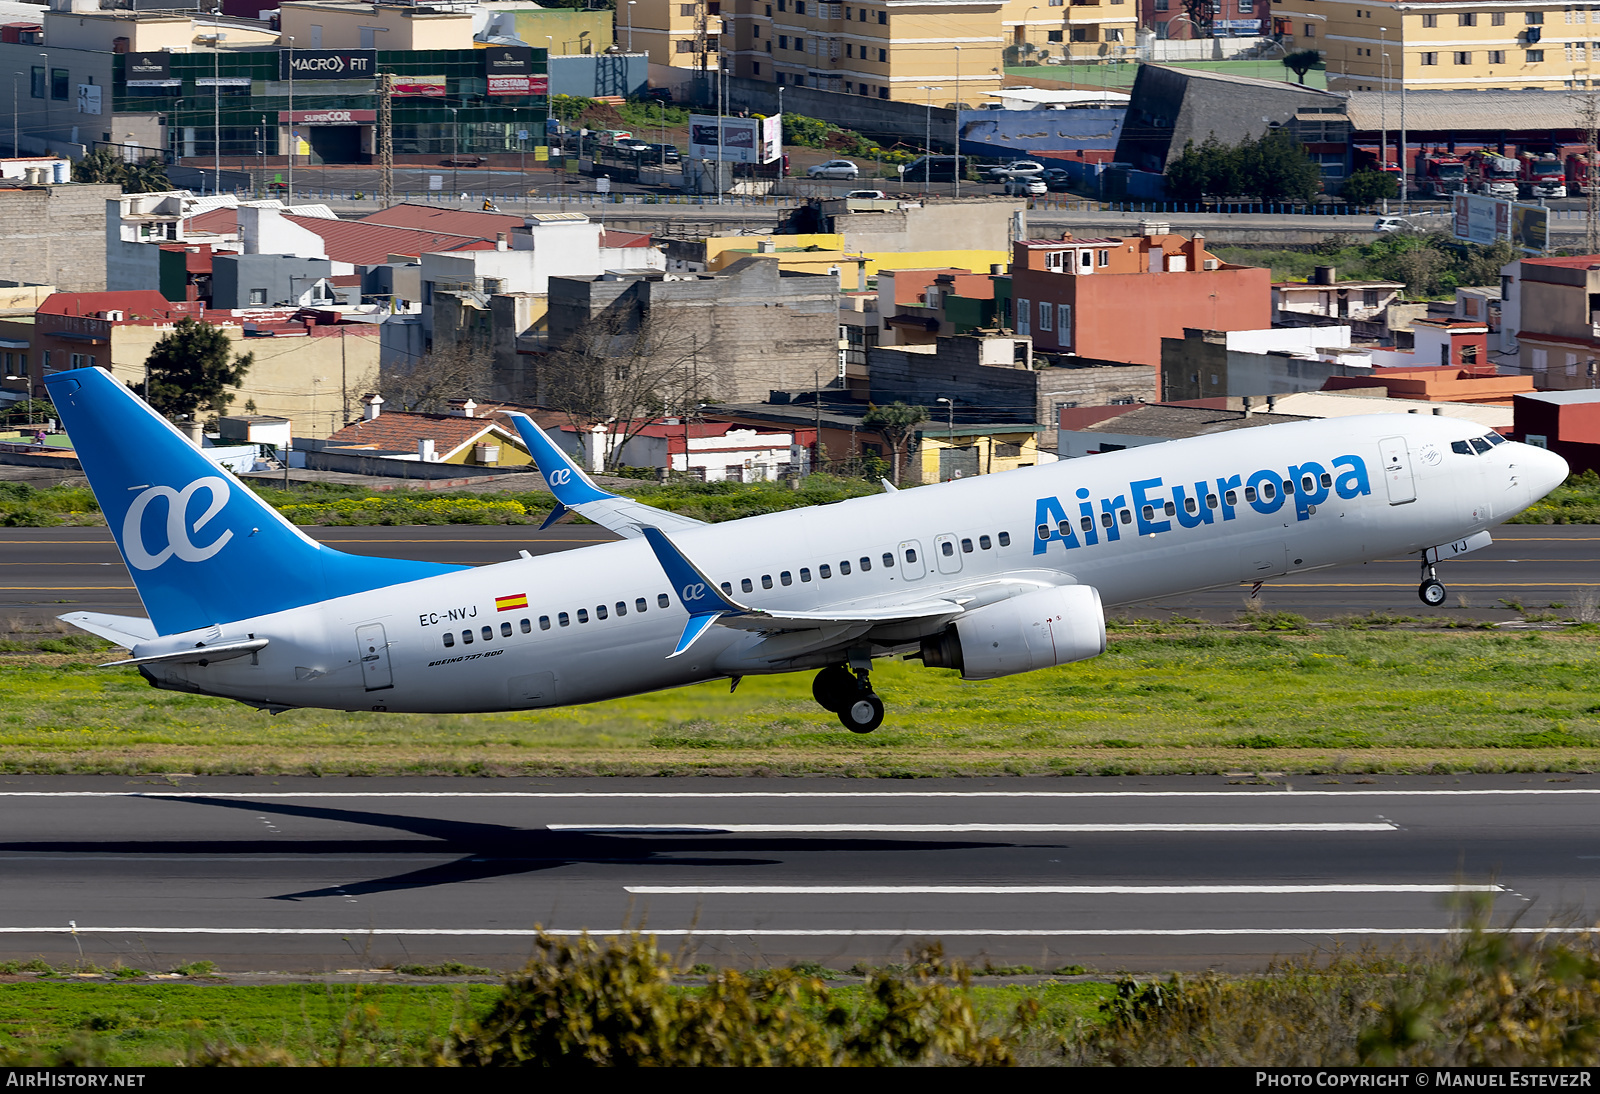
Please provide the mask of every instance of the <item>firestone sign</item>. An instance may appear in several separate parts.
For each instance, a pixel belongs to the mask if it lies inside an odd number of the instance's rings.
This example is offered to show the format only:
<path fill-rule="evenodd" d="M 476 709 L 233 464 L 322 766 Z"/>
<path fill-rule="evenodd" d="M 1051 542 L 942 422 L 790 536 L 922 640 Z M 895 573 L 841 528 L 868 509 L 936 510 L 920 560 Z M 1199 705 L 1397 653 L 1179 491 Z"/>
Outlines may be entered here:
<path fill-rule="evenodd" d="M 372 78 L 376 75 L 375 50 L 342 50 L 296 49 L 292 50 L 280 50 L 280 79 L 311 80 L 336 80 Z"/>
<path fill-rule="evenodd" d="M 295 111 L 279 111 L 278 116 L 279 123 L 312 126 L 327 126 L 376 124 L 376 110 L 344 109 L 325 110 Z"/>

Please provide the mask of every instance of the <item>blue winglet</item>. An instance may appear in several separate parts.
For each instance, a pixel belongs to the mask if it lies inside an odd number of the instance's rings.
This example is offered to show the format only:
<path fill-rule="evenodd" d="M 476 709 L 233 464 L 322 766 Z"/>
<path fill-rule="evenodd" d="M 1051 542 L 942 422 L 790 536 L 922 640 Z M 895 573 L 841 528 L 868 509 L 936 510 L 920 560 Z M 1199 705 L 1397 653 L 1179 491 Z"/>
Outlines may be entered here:
<path fill-rule="evenodd" d="M 667 576 L 680 602 L 691 615 L 671 657 L 682 655 L 723 615 L 744 614 L 750 610 L 724 595 L 713 580 L 697 568 L 658 528 L 644 525 L 641 530 Z"/>
<path fill-rule="evenodd" d="M 550 490 L 564 507 L 572 508 L 585 503 L 614 499 L 619 496 L 601 489 L 558 447 L 543 430 L 526 415 L 509 411 L 506 416 L 512 422 L 534 459 Z"/>
<path fill-rule="evenodd" d="M 570 511 L 567 506 L 558 501 L 550 513 L 541 525 L 539 531 L 544 531 L 554 524 Z"/>

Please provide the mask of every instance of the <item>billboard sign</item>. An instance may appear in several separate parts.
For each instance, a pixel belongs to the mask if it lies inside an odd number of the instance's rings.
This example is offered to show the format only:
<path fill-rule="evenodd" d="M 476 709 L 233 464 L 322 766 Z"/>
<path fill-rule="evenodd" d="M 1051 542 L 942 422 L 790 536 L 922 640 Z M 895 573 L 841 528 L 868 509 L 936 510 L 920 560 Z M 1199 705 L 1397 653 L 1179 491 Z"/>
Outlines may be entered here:
<path fill-rule="evenodd" d="M 442 98 L 446 97 L 446 75 L 396 75 L 393 79 L 393 93 L 395 97 L 415 97 Z"/>
<path fill-rule="evenodd" d="M 1505 203 L 1489 197 L 1457 193 L 1453 197 L 1453 234 L 1456 239 L 1485 245 L 1492 244 L 1501 233 L 1497 225 L 1498 206 Z"/>
<path fill-rule="evenodd" d="M 705 115 L 690 115 L 689 124 L 690 158 L 742 163 L 770 163 L 778 157 L 779 142 L 777 136 L 781 131 L 781 115 L 765 119 L 725 117 L 721 119 L 720 155 L 718 145 L 718 117 Z"/>
<path fill-rule="evenodd" d="M 164 52 L 149 53 L 127 53 L 124 70 L 125 86 L 132 88 L 171 87 L 181 87 L 181 80 L 174 77 L 171 68 L 171 55 Z"/>
<path fill-rule="evenodd" d="M 507 47 L 495 46 L 483 50 L 484 56 L 485 75 L 490 77 L 511 75 L 528 76 L 533 75 L 533 49 L 529 47 Z"/>
<path fill-rule="evenodd" d="M 292 124 L 298 126 L 337 126 L 371 124 L 376 124 L 376 111 L 356 109 L 329 109 L 325 110 L 285 111 L 278 111 L 278 120 L 280 124 Z"/>
<path fill-rule="evenodd" d="M 1453 237 L 1459 240 L 1484 245 L 1506 238 L 1523 250 L 1532 253 L 1543 253 L 1549 246 L 1549 211 L 1546 207 L 1516 203 L 1507 200 L 1467 194 L 1455 194 L 1453 198 Z"/>
<path fill-rule="evenodd" d="M 98 115 L 102 114 L 102 89 L 100 85 L 86 84 L 78 84 L 77 89 L 77 108 L 79 114 Z"/>
<path fill-rule="evenodd" d="M 342 50 L 294 49 L 280 51 L 280 79 L 311 80 L 337 80 L 371 78 L 376 74 L 375 49 Z"/>
<path fill-rule="evenodd" d="M 1549 209 L 1542 206 L 1522 204 L 1511 204 L 1508 237 L 1514 244 L 1529 253 L 1545 253 L 1549 244 Z"/>

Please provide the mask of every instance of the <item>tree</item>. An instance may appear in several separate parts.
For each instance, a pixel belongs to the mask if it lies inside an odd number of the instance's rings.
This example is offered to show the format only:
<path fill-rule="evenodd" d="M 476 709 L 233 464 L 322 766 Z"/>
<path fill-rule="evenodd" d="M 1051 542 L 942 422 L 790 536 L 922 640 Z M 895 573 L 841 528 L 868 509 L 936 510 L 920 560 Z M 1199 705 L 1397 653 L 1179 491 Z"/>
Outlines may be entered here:
<path fill-rule="evenodd" d="M 928 417 L 924 406 L 910 406 L 898 400 L 886 407 L 871 405 L 862 420 L 863 426 L 875 430 L 890 447 L 893 471 L 892 480 L 897 487 L 901 479 L 901 457 L 906 441 L 920 423 Z"/>
<path fill-rule="evenodd" d="M 1197 38 L 1211 38 L 1215 16 L 1214 0 L 1184 0 L 1183 4 L 1184 12 L 1194 29 L 1193 36 Z"/>
<path fill-rule="evenodd" d="M 1197 149 L 1190 140 L 1179 157 L 1168 164 L 1166 174 L 1169 193 L 1182 201 L 1205 197 L 1250 196 L 1269 201 L 1285 200 L 1314 201 L 1320 184 L 1320 169 L 1288 131 L 1281 128 L 1269 130 L 1256 140 L 1246 139 L 1236 146 L 1225 145 L 1212 135 Z"/>
<path fill-rule="evenodd" d="M 707 345 L 696 335 L 671 322 L 669 318 L 623 304 L 607 310 L 576 329 L 539 364 L 536 385 L 538 402 L 565 414 L 575 429 L 584 434 L 597 425 L 606 425 L 604 465 L 609 468 L 620 467 L 624 446 L 665 412 L 692 415 L 706 393 L 698 360 Z"/>
<path fill-rule="evenodd" d="M 132 164 L 126 161 L 119 150 L 111 148 L 102 148 L 91 152 L 73 166 L 74 182 L 117 184 L 127 193 L 156 192 L 173 189 L 160 158 L 151 157 L 139 164 Z"/>
<path fill-rule="evenodd" d="M 1168 191 L 1182 200 L 1193 200 L 1208 196 L 1225 196 L 1244 192 L 1244 182 L 1240 172 L 1239 148 L 1221 143 L 1213 132 L 1198 149 L 1191 140 L 1186 143 L 1183 153 L 1167 167 Z"/>
<path fill-rule="evenodd" d="M 432 351 L 406 364 L 397 364 L 384 369 L 380 376 L 380 394 L 393 410 L 420 413 L 448 413 L 451 399 L 486 397 L 493 383 L 491 360 L 488 354 L 465 343 L 445 346 L 437 344 Z"/>
<path fill-rule="evenodd" d="M 224 412 L 235 396 L 224 388 L 239 386 L 253 362 L 254 354 L 232 355 L 232 342 L 220 327 L 186 318 L 155 344 L 145 362 L 146 380 L 129 384 L 136 392 L 142 387 L 145 400 L 159 413 L 175 421 L 193 417 L 198 409 L 204 407 L 216 413 Z"/>
<path fill-rule="evenodd" d="M 1282 59 L 1282 64 L 1297 75 L 1300 84 L 1304 85 L 1306 75 L 1322 64 L 1322 56 L 1318 50 L 1301 50 L 1287 55 Z"/>
<path fill-rule="evenodd" d="M 1398 194 L 1398 183 L 1391 173 L 1367 169 L 1355 172 L 1347 179 L 1340 194 L 1349 202 L 1356 205 L 1372 205 L 1382 200 L 1393 198 Z"/>

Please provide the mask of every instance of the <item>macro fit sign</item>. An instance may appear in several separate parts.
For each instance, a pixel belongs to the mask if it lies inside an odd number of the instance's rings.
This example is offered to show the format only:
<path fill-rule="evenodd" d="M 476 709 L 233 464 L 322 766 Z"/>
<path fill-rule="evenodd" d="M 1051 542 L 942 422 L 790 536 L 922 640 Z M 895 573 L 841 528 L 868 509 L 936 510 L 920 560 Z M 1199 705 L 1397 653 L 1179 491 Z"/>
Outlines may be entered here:
<path fill-rule="evenodd" d="M 126 55 L 124 73 L 126 87 L 168 87 L 181 86 L 181 80 L 174 77 L 171 68 L 171 55 L 164 52 L 151 53 L 130 53 Z"/>
<path fill-rule="evenodd" d="M 370 79 L 376 75 L 375 50 L 342 50 L 297 49 L 293 50 L 280 50 L 280 80 L 292 78 L 296 80 L 325 80 Z"/>

